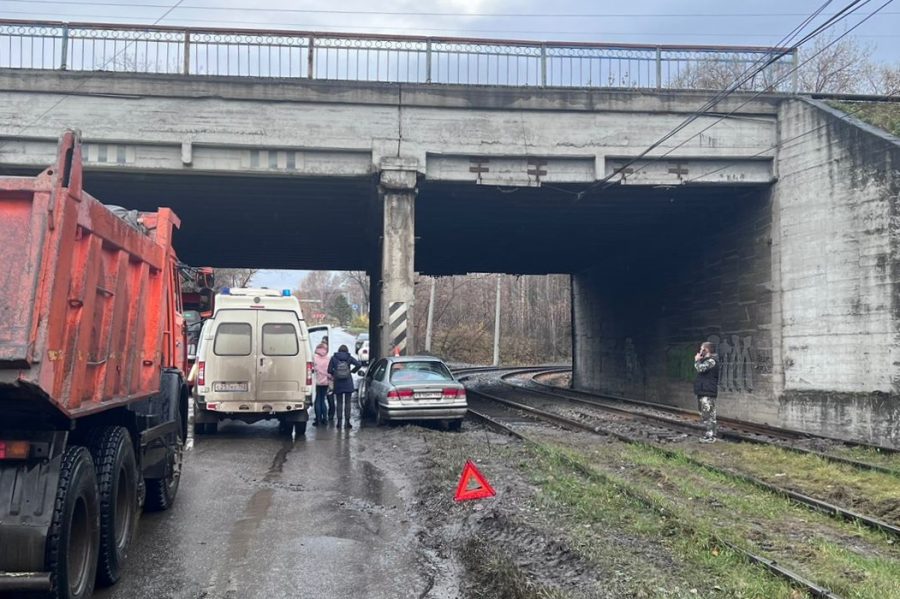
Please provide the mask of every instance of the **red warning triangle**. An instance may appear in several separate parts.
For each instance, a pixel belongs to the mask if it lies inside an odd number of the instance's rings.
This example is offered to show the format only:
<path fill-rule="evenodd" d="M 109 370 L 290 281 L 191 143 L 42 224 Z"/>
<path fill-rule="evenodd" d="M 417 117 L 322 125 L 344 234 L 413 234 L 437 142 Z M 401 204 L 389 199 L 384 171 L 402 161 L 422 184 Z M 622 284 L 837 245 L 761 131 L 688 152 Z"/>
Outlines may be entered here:
<path fill-rule="evenodd" d="M 479 499 L 495 496 L 497 494 L 473 463 L 469 460 L 465 464 L 454 499 L 456 501 L 461 501 Z M 476 484 L 473 488 L 468 488 L 473 479 Z"/>

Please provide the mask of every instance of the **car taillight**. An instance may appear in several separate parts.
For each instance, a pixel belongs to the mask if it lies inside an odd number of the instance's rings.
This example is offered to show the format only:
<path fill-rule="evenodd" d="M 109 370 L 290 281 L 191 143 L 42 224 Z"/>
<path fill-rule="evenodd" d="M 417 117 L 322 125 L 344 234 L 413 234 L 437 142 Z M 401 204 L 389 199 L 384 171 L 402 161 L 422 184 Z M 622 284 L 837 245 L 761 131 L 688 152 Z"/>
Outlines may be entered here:
<path fill-rule="evenodd" d="M 307 362 L 306 375 L 306 385 L 310 387 L 313 383 L 313 362 Z"/>
<path fill-rule="evenodd" d="M 461 399 L 465 399 L 466 395 L 465 389 L 455 388 L 444 388 L 442 392 L 443 399 L 453 399 L 457 398 Z"/>
<path fill-rule="evenodd" d="M 197 381 L 198 386 L 205 386 L 205 362 L 201 360 L 198 364 Z"/>
<path fill-rule="evenodd" d="M 389 399 L 408 399 L 413 398 L 414 394 L 413 390 L 409 389 L 396 389 L 388 392 L 387 397 Z"/>
<path fill-rule="evenodd" d="M 30 443 L 27 441 L 8 441 L 0 440 L 0 460 L 22 460 L 27 459 L 30 451 Z"/>

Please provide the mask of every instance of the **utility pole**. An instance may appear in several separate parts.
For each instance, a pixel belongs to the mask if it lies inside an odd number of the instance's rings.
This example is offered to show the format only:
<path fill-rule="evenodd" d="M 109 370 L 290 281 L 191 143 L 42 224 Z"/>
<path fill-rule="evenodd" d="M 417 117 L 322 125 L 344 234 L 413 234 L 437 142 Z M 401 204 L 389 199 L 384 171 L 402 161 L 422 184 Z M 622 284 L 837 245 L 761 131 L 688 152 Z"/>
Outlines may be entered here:
<path fill-rule="evenodd" d="M 500 351 L 500 305 L 501 283 L 501 275 L 497 273 L 496 284 L 495 309 L 494 342 L 493 353 L 493 366 L 499 366 L 500 360 L 499 349 Z"/>
<path fill-rule="evenodd" d="M 431 352 L 432 346 L 432 340 L 433 320 L 435 296 L 436 282 L 435 277 L 431 277 L 430 298 L 428 307 L 426 328 L 425 349 L 426 352 Z"/>

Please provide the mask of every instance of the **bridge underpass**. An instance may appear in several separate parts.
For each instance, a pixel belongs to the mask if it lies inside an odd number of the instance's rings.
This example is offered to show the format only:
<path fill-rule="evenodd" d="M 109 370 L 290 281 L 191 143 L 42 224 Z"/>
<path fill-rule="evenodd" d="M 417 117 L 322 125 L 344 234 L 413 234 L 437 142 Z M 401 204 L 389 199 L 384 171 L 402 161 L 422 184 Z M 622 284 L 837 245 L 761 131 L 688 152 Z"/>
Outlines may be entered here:
<path fill-rule="evenodd" d="M 346 101 L 347 83 L 338 84 L 344 103 L 322 102 L 324 85 L 294 85 L 297 106 L 272 119 L 271 89 L 256 90 L 256 100 L 209 97 L 217 82 L 144 86 L 141 77 L 109 77 L 106 83 L 129 96 L 97 95 L 104 76 L 91 80 L 91 92 L 66 102 L 64 113 L 24 138 L 14 136 L 23 108 L 37 112 L 54 99 L 54 85 L 6 76 L 0 94 L 11 111 L 0 115 L 0 164 L 6 170 L 34 169 L 51 149 L 59 125 L 80 127 L 85 133 L 88 168 L 85 187 L 105 201 L 135 207 L 174 206 L 186 222 L 179 240 L 180 255 L 191 263 L 280 268 L 366 269 L 373 279 L 373 335 L 391 328 L 391 308 L 412 309 L 414 270 L 432 275 L 467 272 L 572 273 L 575 386 L 690 406 L 690 359 L 699 340 L 717 338 L 725 360 L 721 396 L 721 414 L 896 445 L 898 430 L 897 238 L 891 199 L 897 195 L 897 141 L 842 118 L 820 104 L 786 96 L 751 100 L 747 112 L 714 124 L 710 116 L 671 145 L 712 124 L 708 139 L 635 164 L 634 173 L 579 197 L 578 192 L 619 168 L 697 105 L 698 94 L 615 92 L 509 92 L 423 88 L 404 107 L 388 106 L 389 92 L 363 85 Z M 211 141 L 184 140 L 172 121 L 180 110 L 211 123 Z M 269 121 L 280 124 L 271 134 L 274 150 L 247 143 L 239 130 L 264 130 Z M 308 170 L 289 172 L 287 155 L 302 152 Z M 300 135 L 320 118 L 330 118 L 327 129 L 316 123 L 315 147 Z M 327 243 L 335 227 L 349 240 L 341 244 Z"/>

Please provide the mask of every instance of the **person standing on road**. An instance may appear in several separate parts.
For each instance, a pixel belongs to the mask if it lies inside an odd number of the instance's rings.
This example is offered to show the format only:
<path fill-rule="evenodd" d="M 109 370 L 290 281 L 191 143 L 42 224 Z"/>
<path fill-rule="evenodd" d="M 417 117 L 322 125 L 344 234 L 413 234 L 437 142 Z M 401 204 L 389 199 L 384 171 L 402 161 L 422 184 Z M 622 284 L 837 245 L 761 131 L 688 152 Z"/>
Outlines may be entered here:
<path fill-rule="evenodd" d="M 328 367 L 328 373 L 332 376 L 334 383 L 334 392 L 336 400 L 337 429 L 342 427 L 342 419 L 347 428 L 353 428 L 350 422 L 351 402 L 351 397 L 354 390 L 354 384 L 352 376 L 361 366 L 360 362 L 350 354 L 346 345 L 341 345 L 338 350 L 332 357 Z"/>
<path fill-rule="evenodd" d="M 314 426 L 323 425 L 327 424 L 327 417 L 326 398 L 332 377 L 328 372 L 329 362 L 327 346 L 322 342 L 315 348 L 314 359 L 314 364 L 316 380 L 314 409 L 315 415 Z"/>
<path fill-rule="evenodd" d="M 708 341 L 701 344 L 699 352 L 695 355 L 694 368 L 697 373 L 694 382 L 694 392 L 697 396 L 700 416 L 706 430 L 699 442 L 711 443 L 716 441 L 716 404 L 720 365 L 719 358 L 715 351 L 715 345 Z"/>

